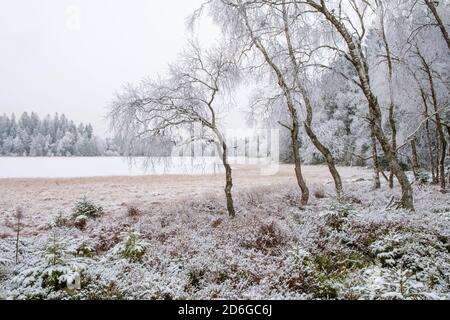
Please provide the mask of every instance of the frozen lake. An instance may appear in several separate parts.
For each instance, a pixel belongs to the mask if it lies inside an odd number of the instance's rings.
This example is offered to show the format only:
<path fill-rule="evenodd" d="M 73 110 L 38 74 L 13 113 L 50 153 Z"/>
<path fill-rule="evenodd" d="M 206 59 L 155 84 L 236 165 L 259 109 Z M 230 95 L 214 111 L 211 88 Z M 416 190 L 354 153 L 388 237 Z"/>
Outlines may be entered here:
<path fill-rule="evenodd" d="M 117 176 L 165 175 L 190 174 L 213 174 L 222 172 L 222 166 L 219 158 L 176 158 L 136 158 L 131 161 L 127 158 L 123 157 L 54 157 L 43 158 L 23 157 L 0 157 L 0 178 L 61 178 L 84 177 Z M 244 164 L 257 163 L 258 159 L 232 158 L 229 163 L 236 164 Z"/>

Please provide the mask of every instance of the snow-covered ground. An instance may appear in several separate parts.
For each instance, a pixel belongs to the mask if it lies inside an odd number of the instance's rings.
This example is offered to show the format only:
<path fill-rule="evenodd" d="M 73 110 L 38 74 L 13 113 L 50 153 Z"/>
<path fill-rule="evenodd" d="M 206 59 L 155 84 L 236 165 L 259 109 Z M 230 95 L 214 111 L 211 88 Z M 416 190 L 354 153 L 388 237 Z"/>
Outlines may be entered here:
<path fill-rule="evenodd" d="M 238 213 L 236 219 L 228 219 L 222 192 L 222 175 L 72 179 L 38 179 L 0 180 L 0 189 L 16 201 L 2 199 L 0 206 L 4 228 L 0 248 L 0 298 L 25 299 L 29 298 L 116 299 L 218 299 L 450 299 L 450 196 L 441 194 L 436 186 L 415 186 L 416 213 L 388 208 L 393 196 L 398 197 L 398 190 L 391 191 L 385 186 L 379 191 L 371 191 L 370 171 L 352 168 L 340 168 L 347 195 L 341 204 L 335 200 L 326 167 L 305 167 L 305 174 L 311 187 L 311 204 L 300 209 L 298 203 L 299 196 L 291 166 L 283 166 L 276 176 L 261 176 L 255 167 L 235 167 L 235 200 Z M 89 220 L 83 230 L 76 228 L 71 209 L 84 190 L 93 204 L 105 207 L 103 217 Z M 19 262 L 15 264 L 14 216 L 15 205 L 24 206 L 25 226 L 20 244 Z M 77 284 L 79 278 L 80 290 L 67 288 L 67 282 Z"/>
<path fill-rule="evenodd" d="M 223 168 L 220 157 L 198 157 L 194 158 L 188 157 L 139 157 L 131 159 L 124 157 L 0 157 L 0 179 L 5 178 L 68 178 L 91 177 L 130 176 L 155 175 L 191 175 L 214 174 L 222 172 Z M 276 163 L 272 164 L 270 159 L 262 158 L 230 157 L 229 162 L 235 165 L 260 165 L 268 171 L 275 167 Z"/>
<path fill-rule="evenodd" d="M 204 158 L 184 158 L 180 157 L 162 158 L 134 158 L 133 161 L 123 157 L 38 157 L 34 158 L 26 157 L 0 157 L 0 178 L 61 178 L 84 177 L 113 176 L 134 176 L 164 174 L 208 174 L 221 171 L 219 159 L 206 157 Z"/>
<path fill-rule="evenodd" d="M 101 205 L 109 216 L 122 216 L 128 205 L 132 205 L 143 208 L 152 208 L 176 201 L 187 201 L 195 198 L 200 199 L 206 194 L 212 194 L 221 197 L 223 193 L 224 179 L 223 174 L 179 175 L 118 176 L 53 179 L 44 178 L 30 179 L 0 179 L 0 223 L 0 235 L 11 235 L 12 230 L 8 226 L 11 215 L 18 206 L 24 208 L 25 234 L 34 234 L 46 231 L 50 222 L 61 212 L 70 212 L 75 202 L 85 197 Z M 238 194 L 254 187 L 266 187 L 291 186 L 295 185 L 295 178 L 292 165 L 281 165 L 275 174 L 271 175 L 263 174 L 265 166 L 253 165 L 233 165 L 234 192 Z M 305 167 L 305 177 L 311 185 L 324 185 L 331 186 L 331 176 L 325 166 Z M 370 178 L 370 171 L 359 168 L 339 168 L 344 180 L 350 182 L 362 177 Z"/>

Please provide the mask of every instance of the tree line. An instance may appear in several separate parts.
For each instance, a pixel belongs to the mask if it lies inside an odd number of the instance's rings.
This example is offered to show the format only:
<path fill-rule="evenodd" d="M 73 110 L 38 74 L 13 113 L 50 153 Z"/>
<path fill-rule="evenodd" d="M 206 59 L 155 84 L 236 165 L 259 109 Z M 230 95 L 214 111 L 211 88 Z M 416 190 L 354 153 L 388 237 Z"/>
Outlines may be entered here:
<path fill-rule="evenodd" d="M 73 121 L 69 119 L 63 114 L 56 113 L 53 117 L 48 115 L 41 119 L 37 113 L 32 112 L 31 114 L 24 112 L 18 119 L 15 114 L 9 116 L 5 115 L 0 115 L 0 156 L 19 156 L 42 157 L 50 157 L 57 156 L 61 157 L 76 156 L 121 156 L 127 154 L 126 149 L 120 146 L 124 144 L 116 139 L 107 138 L 105 139 L 99 137 L 94 134 L 94 130 L 91 124 L 77 124 Z M 133 151 L 132 155 L 137 156 L 143 156 L 152 154 L 158 155 L 161 149 L 156 143 L 155 139 L 147 142 L 142 141 L 138 141 Z"/>

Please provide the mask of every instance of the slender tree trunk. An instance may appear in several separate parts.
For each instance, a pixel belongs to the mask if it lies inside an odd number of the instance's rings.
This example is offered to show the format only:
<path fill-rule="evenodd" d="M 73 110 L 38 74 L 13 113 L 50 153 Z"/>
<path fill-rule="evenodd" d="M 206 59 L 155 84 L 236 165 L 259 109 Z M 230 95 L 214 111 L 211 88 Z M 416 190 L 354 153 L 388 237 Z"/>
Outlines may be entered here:
<path fill-rule="evenodd" d="M 372 91 L 369 78 L 369 71 L 366 59 L 362 49 L 362 45 L 358 40 L 354 38 L 343 23 L 337 19 L 335 15 L 329 11 L 324 0 L 321 0 L 319 4 L 311 0 L 305 0 L 308 4 L 322 14 L 334 27 L 341 35 L 347 45 L 349 58 L 358 74 L 360 82 L 361 88 L 368 101 L 370 118 L 374 120 L 374 132 L 383 150 L 385 156 L 389 163 L 391 169 L 399 182 L 402 190 L 401 205 L 404 209 L 414 210 L 414 206 L 412 186 L 407 177 L 396 156 L 396 152 L 391 145 L 382 128 L 382 118 L 381 109 L 377 100 Z"/>
<path fill-rule="evenodd" d="M 305 129 L 310 139 L 315 146 L 321 153 L 324 157 L 327 163 L 328 167 L 333 179 L 335 186 L 336 194 L 338 199 L 341 199 L 343 195 L 343 186 L 341 178 L 339 173 L 336 168 L 334 160 L 331 153 L 328 148 L 323 145 L 319 140 L 312 130 L 309 124 L 305 121 Z"/>
<path fill-rule="evenodd" d="M 438 183 L 438 181 L 435 170 L 436 168 L 434 160 L 434 156 L 433 152 L 431 135 L 430 130 L 429 119 L 428 104 L 425 92 L 421 86 L 420 85 L 420 90 L 422 99 L 424 106 L 424 116 L 426 120 L 425 124 L 426 134 L 428 149 L 430 165 L 431 167 L 432 181 L 433 185 Z"/>
<path fill-rule="evenodd" d="M 389 108 L 389 121 L 391 129 L 391 142 L 393 150 L 395 150 L 395 155 L 396 157 L 397 143 L 397 133 L 395 117 L 395 105 L 391 101 Z M 389 186 L 392 190 L 394 187 L 394 173 L 391 169 L 389 179 Z"/>
<path fill-rule="evenodd" d="M 230 216 L 230 217 L 234 218 L 236 215 L 233 201 L 232 192 L 233 183 L 232 178 L 232 170 L 230 165 L 228 162 L 227 150 L 227 146 L 225 142 L 222 143 L 223 153 L 222 159 L 225 169 L 226 180 L 225 193 L 227 205 L 227 210 Z"/>
<path fill-rule="evenodd" d="M 434 131 L 435 151 L 435 155 L 434 159 L 436 172 L 437 184 L 440 184 L 441 180 L 440 175 L 441 171 L 440 164 L 440 160 L 441 150 L 440 152 L 441 147 L 438 130 L 437 126 L 436 126 Z"/>
<path fill-rule="evenodd" d="M 330 151 L 327 147 L 323 145 L 315 134 L 312 129 L 312 125 L 313 115 L 312 108 L 310 102 L 309 97 L 306 96 L 306 93 L 304 93 L 304 97 L 307 113 L 307 117 L 304 123 L 305 130 L 310 139 L 314 145 L 324 157 L 327 163 L 330 172 L 334 181 L 337 198 L 341 199 L 343 195 L 343 186 L 341 178 L 339 173 L 336 168 L 334 160 Z"/>
<path fill-rule="evenodd" d="M 242 13 L 244 21 L 253 43 L 263 56 L 266 62 L 274 72 L 277 78 L 279 87 L 283 91 L 292 125 L 290 129 L 291 133 L 292 147 L 295 165 L 295 172 L 298 184 L 302 194 L 301 201 L 302 205 L 306 205 L 309 200 L 309 191 L 303 177 L 301 166 L 301 160 L 299 150 L 299 145 L 298 141 L 299 131 L 297 112 L 295 108 L 294 100 L 291 94 L 290 89 L 280 68 L 274 63 L 265 47 L 255 35 L 248 19 L 247 13 L 244 9 Z"/>
<path fill-rule="evenodd" d="M 447 131 L 449 140 L 449 144 L 448 155 L 450 159 L 450 126 L 447 126 Z M 450 186 L 450 172 L 448 172 L 448 182 Z M 447 169 L 450 170 L 450 168 Z"/>
<path fill-rule="evenodd" d="M 447 126 L 447 132 L 449 140 L 449 143 L 448 156 L 450 156 L 450 126 Z"/>
<path fill-rule="evenodd" d="M 440 29 L 444 39 L 445 40 L 449 50 L 450 50 L 450 38 L 447 30 L 438 12 L 437 11 L 435 4 L 434 5 L 435 0 L 425 0 L 425 2 L 428 7 L 435 18 L 437 24 Z"/>
<path fill-rule="evenodd" d="M 294 120 L 292 126 L 291 132 L 292 148 L 294 160 L 295 167 L 295 171 L 297 182 L 301 190 L 302 195 L 301 196 L 301 205 L 307 205 L 309 201 L 309 196 L 310 194 L 302 173 L 301 159 L 299 149 L 300 151 L 299 141 L 298 143 L 299 128 L 298 121 Z"/>
<path fill-rule="evenodd" d="M 16 237 L 16 265 L 19 261 L 19 252 L 20 234 L 21 227 L 20 223 L 20 219 L 19 217 L 17 222 Z"/>
<path fill-rule="evenodd" d="M 421 60 L 424 70 L 427 75 L 430 88 L 431 94 L 435 115 L 436 128 L 437 132 L 439 155 L 439 181 L 442 192 L 445 192 L 446 188 L 445 164 L 445 160 L 447 152 L 447 144 L 442 126 L 437 97 L 435 89 L 433 75 L 429 65 L 424 57 L 418 49 L 417 54 Z"/>
<path fill-rule="evenodd" d="M 313 110 L 310 98 L 305 88 L 299 83 L 298 85 L 304 101 L 307 114 L 306 120 L 304 122 L 305 131 L 313 144 L 316 148 L 322 155 L 325 159 L 330 172 L 334 181 L 337 198 L 341 199 L 344 193 L 342 181 L 339 173 L 336 168 L 334 159 L 329 149 L 323 144 L 320 141 L 312 129 L 313 115 Z"/>
<path fill-rule="evenodd" d="M 304 123 L 305 130 L 311 141 L 323 156 L 327 163 L 330 172 L 334 181 L 337 198 L 341 199 L 343 195 L 343 187 L 340 175 L 336 168 L 334 160 L 330 151 L 326 146 L 322 144 L 312 129 L 313 114 L 313 110 L 310 98 L 306 88 L 299 78 L 300 76 L 300 69 L 294 50 L 292 43 L 289 27 L 287 5 L 282 4 L 284 27 L 284 31 L 288 49 L 289 56 L 294 70 L 294 78 L 304 101 L 307 114 L 307 117 Z"/>
<path fill-rule="evenodd" d="M 371 125 L 371 131 L 372 157 L 373 161 L 374 181 L 374 188 L 376 189 L 381 189 L 380 172 L 381 170 L 378 157 L 377 145 L 377 141 L 375 133 L 373 127 L 373 125 Z"/>
<path fill-rule="evenodd" d="M 224 188 L 226 198 L 227 208 L 230 217 L 233 218 L 236 216 L 233 199 L 232 194 L 233 181 L 232 178 L 232 170 L 228 160 L 228 148 L 224 138 L 220 132 L 217 128 L 213 128 L 213 132 L 214 131 L 219 141 L 218 151 L 221 156 L 223 165 L 225 169 L 225 179 L 226 177 L 225 186 L 225 190 Z"/>
<path fill-rule="evenodd" d="M 395 116 L 395 106 L 393 88 L 393 63 L 391 55 L 391 52 L 385 29 L 385 21 L 384 23 L 385 16 L 384 5 L 383 1 L 380 1 L 380 23 L 381 27 L 382 39 L 384 44 L 387 61 L 388 71 L 388 76 L 389 102 L 389 123 L 391 131 L 391 142 L 393 150 L 397 151 L 397 132 Z M 390 169 L 389 186 L 392 190 L 394 187 L 394 172 Z"/>
<path fill-rule="evenodd" d="M 412 167 L 416 180 L 417 180 L 420 169 L 420 165 L 419 164 L 417 151 L 416 144 L 416 140 L 414 139 L 412 140 L 411 141 L 411 157 Z"/>

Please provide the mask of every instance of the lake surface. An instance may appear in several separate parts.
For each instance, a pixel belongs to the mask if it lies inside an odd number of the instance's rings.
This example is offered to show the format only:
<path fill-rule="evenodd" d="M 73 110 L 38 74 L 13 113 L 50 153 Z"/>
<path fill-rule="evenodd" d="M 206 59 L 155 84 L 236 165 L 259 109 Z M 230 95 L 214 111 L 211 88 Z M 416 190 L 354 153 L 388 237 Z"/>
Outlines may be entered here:
<path fill-rule="evenodd" d="M 204 174 L 210 174 L 221 173 L 223 170 L 221 162 L 219 158 L 206 157 L 202 158 L 172 157 L 174 158 L 134 158 L 133 160 L 123 157 L 46 157 L 39 158 L 28 157 L 0 157 L 0 178 L 61 178 L 84 177 L 113 176 L 130 176 L 151 175 Z M 229 163 L 236 164 L 255 164 L 259 162 L 259 159 L 237 158 L 231 158 Z"/>

